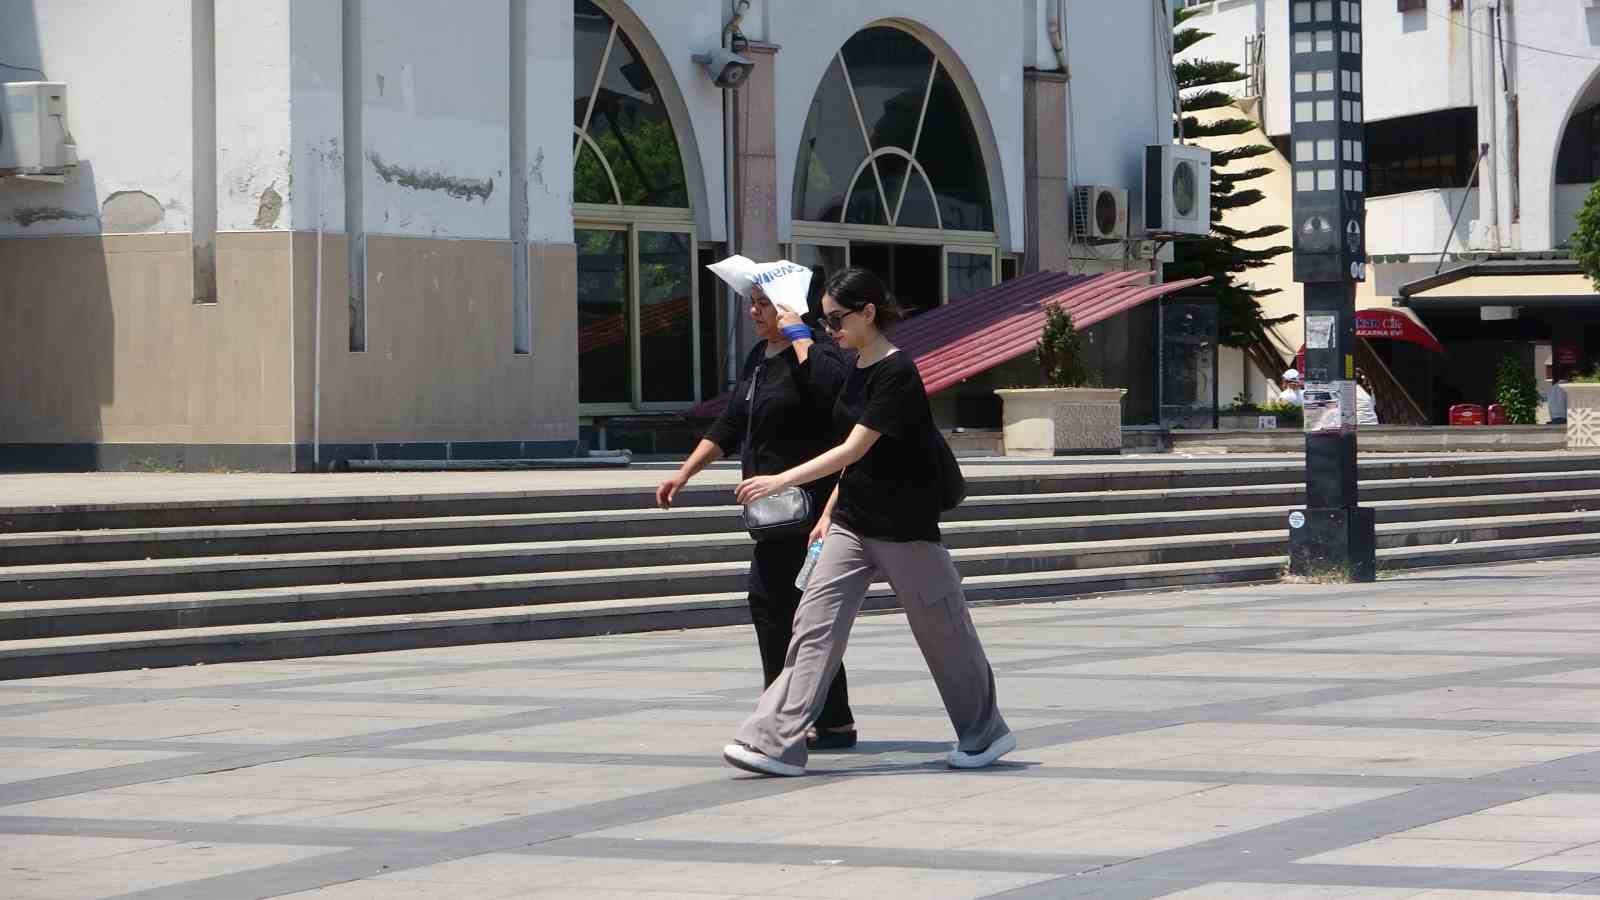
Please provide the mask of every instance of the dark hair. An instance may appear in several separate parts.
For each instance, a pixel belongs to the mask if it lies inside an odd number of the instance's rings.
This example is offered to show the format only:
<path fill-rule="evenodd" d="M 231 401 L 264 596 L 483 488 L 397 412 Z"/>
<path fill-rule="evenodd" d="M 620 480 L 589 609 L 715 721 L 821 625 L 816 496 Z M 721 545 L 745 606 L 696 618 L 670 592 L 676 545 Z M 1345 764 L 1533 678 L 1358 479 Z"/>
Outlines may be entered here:
<path fill-rule="evenodd" d="M 861 267 L 852 267 L 838 273 L 828 280 L 826 294 L 832 297 L 836 303 L 849 310 L 861 310 L 871 303 L 876 309 L 875 325 L 882 330 L 904 318 L 903 310 L 890 294 L 880 278 L 869 270 Z"/>

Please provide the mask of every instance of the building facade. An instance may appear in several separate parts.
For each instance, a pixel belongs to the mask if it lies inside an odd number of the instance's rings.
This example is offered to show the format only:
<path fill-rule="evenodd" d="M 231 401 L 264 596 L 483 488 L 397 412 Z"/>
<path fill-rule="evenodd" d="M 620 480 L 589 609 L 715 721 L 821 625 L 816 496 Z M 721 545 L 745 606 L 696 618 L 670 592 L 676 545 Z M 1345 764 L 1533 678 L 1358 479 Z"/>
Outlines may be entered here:
<path fill-rule="evenodd" d="M 1533 371 L 1546 392 L 1551 380 L 1600 360 L 1600 298 L 1571 261 L 1569 247 L 1577 213 L 1600 174 L 1600 7 L 1533 0 L 1365 0 L 1362 15 L 1364 75 L 1360 112 L 1365 122 L 1366 242 L 1371 264 L 1357 298 L 1363 306 L 1405 306 L 1441 338 L 1447 353 L 1434 353 L 1403 343 L 1371 343 L 1435 424 L 1454 402 L 1492 403 L 1496 362 L 1509 353 Z M 1288 224 L 1291 105 L 1289 22 L 1291 15 L 1316 16 L 1319 3 L 1258 0 L 1186 0 L 1195 14 L 1188 24 L 1214 34 L 1187 55 L 1231 60 L 1244 66 L 1251 77 L 1234 88 L 1280 152 L 1272 167 L 1280 173 L 1272 210 Z M 1265 281 L 1291 288 L 1268 302 L 1269 313 L 1298 311 L 1299 292 L 1285 279 L 1267 272 Z M 1299 346 L 1299 324 L 1281 329 L 1286 347 Z M 1240 381 L 1258 392 L 1264 387 L 1254 372 Z"/>
<path fill-rule="evenodd" d="M 615 423 L 679 414 L 723 391 L 750 338 L 742 310 L 702 267 L 727 253 L 878 270 L 909 306 L 928 309 L 1025 271 L 1159 268 L 1130 249 L 1074 242 L 1068 198 L 1076 183 L 1128 187 L 1136 236 L 1143 147 L 1171 139 L 1172 90 L 1162 2 L 1011 0 L 978 8 L 962 0 L 829 0 L 805 5 L 756 0 L 484 0 L 444 7 L 420 0 L 147 0 L 109 5 L 78 0 L 0 0 L 0 81 L 64 83 L 78 164 L 55 178 L 0 178 L 0 452 L 11 466 L 300 469 L 348 458 L 563 456 Z M 1104 326 L 1113 380 L 1142 377 L 1144 351 L 1126 324 Z M 729 46 L 754 64 L 740 90 L 721 90 L 695 57 Z"/>

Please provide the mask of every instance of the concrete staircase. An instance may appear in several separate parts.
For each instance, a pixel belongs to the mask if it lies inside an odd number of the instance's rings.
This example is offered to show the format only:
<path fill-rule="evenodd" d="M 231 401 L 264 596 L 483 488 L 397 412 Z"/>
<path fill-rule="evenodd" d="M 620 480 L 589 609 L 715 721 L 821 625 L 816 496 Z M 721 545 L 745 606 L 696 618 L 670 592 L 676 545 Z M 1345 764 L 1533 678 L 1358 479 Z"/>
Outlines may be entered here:
<path fill-rule="evenodd" d="M 729 624 L 747 621 L 743 585 L 749 549 L 724 486 L 685 490 L 675 511 L 651 510 L 647 491 L 595 490 L 0 509 L 0 678 Z M 1117 591 L 1268 581 L 1280 577 L 1287 551 L 1287 513 L 1301 501 L 1303 472 L 1297 459 L 1271 463 L 1216 460 L 1207 463 L 1044 467 L 969 461 L 970 497 L 945 521 L 944 532 L 974 602 L 1017 602 Z M 1529 456 L 1370 460 L 1362 462 L 1362 501 L 1377 511 L 1381 567 L 1387 570 L 1600 553 L 1600 455 L 1542 454 Z M 867 608 L 892 608 L 896 602 L 885 584 L 874 586 Z"/>

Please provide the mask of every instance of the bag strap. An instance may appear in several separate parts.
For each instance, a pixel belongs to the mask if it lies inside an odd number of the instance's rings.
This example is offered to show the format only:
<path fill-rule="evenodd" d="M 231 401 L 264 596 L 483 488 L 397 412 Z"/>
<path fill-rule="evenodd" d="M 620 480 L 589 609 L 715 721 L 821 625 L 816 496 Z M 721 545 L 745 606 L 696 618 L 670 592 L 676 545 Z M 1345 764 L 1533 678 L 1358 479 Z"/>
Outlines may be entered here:
<path fill-rule="evenodd" d="M 741 455 L 742 459 L 753 453 L 752 440 L 754 409 L 755 396 L 760 374 L 763 367 L 759 360 L 751 372 L 750 385 L 747 394 L 747 411 L 746 416 L 747 422 L 746 433 Z"/>

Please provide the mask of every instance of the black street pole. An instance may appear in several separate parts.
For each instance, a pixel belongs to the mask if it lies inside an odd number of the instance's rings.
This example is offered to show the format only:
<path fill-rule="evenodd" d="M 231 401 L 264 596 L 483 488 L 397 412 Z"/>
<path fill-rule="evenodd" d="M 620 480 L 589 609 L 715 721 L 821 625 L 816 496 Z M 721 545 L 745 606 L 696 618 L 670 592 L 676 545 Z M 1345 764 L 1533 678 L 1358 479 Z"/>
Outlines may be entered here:
<path fill-rule="evenodd" d="M 1294 276 L 1304 287 L 1305 362 L 1303 398 L 1306 436 L 1306 507 L 1290 515 L 1290 574 L 1362 582 L 1375 580 L 1374 511 L 1359 507 L 1355 402 L 1355 284 L 1365 279 L 1364 224 L 1364 159 L 1361 0 L 1288 0 L 1290 7 Z"/>

